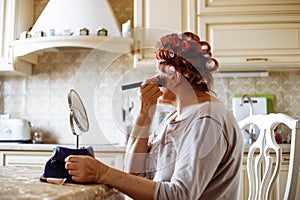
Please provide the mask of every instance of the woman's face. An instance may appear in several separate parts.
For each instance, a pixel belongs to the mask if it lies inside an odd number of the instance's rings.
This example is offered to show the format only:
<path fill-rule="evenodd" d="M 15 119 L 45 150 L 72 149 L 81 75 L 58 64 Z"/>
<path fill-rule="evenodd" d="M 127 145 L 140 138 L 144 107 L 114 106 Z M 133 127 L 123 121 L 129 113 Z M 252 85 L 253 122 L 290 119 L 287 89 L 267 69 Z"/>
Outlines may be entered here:
<path fill-rule="evenodd" d="M 172 91 L 167 85 L 168 81 L 168 75 L 166 72 L 166 68 L 169 68 L 169 66 L 164 65 L 162 60 L 157 60 L 156 62 L 156 66 L 157 76 L 164 80 L 165 84 L 164 86 L 160 87 L 160 89 L 163 94 L 158 98 L 158 102 L 162 104 L 166 104 L 176 106 L 176 96 Z"/>

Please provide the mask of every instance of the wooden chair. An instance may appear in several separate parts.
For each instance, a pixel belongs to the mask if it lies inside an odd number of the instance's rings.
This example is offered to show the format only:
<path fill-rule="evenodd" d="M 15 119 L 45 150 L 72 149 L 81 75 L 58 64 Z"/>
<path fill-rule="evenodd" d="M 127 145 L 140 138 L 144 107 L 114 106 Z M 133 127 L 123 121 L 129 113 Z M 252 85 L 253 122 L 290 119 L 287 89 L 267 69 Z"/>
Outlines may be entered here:
<path fill-rule="evenodd" d="M 270 199 L 271 190 L 279 173 L 282 157 L 282 151 L 279 145 L 276 143 L 273 131 L 278 125 L 282 123 L 288 126 L 292 130 L 291 135 L 290 160 L 286 186 L 284 197 L 285 200 L 289 199 L 290 200 L 295 199 L 297 187 L 299 164 L 300 166 L 300 130 L 299 121 L 292 118 L 284 114 L 276 114 L 272 113 L 267 115 L 252 115 L 240 121 L 239 124 L 240 128 L 243 129 L 252 124 L 257 125 L 260 130 L 258 138 L 249 148 L 247 160 L 247 171 L 249 182 L 249 193 L 248 200 L 265 200 Z M 270 154 L 272 151 L 275 156 L 274 160 Z"/>

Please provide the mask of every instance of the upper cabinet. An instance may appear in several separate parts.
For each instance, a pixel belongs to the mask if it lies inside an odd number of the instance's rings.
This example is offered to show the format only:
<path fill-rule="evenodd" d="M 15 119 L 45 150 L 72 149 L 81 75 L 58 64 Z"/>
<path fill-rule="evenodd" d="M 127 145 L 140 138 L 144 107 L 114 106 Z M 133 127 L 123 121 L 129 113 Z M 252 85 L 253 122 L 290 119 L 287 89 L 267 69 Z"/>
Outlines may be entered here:
<path fill-rule="evenodd" d="M 211 44 L 213 51 L 213 56 L 219 60 L 220 64 L 220 71 L 263 71 L 300 69 L 300 0 L 267 0 L 263 1 L 255 0 L 251 1 L 243 0 L 232 0 L 228 1 L 216 0 L 207 0 L 203 1 L 197 0 L 197 31 L 200 35 L 202 39 L 206 40 Z"/>
<path fill-rule="evenodd" d="M 136 51 L 135 57 L 135 61 L 136 66 L 143 65 L 149 61 L 149 62 L 153 63 L 154 55 L 152 49 L 155 42 L 163 35 L 170 33 L 177 32 L 179 33 L 185 31 L 196 31 L 196 5 L 194 0 L 134 0 L 134 38 L 135 42 L 134 47 Z"/>
<path fill-rule="evenodd" d="M 172 32 L 193 31 L 200 35 L 201 39 L 209 42 L 212 46 L 213 56 L 220 62 L 220 71 L 263 71 L 286 70 L 300 70 L 300 0 L 225 0 L 135 0 L 134 5 L 134 26 L 136 29 L 135 38 L 136 60 L 137 65 L 144 64 L 146 60 L 155 59 L 152 50 L 154 42 L 158 40 L 161 35 Z"/>
<path fill-rule="evenodd" d="M 18 74 L 18 72 L 29 74 L 31 73 L 31 65 L 27 63 L 23 63 L 22 61 L 15 61 L 14 63 L 10 62 L 9 44 L 14 40 L 18 39 L 20 32 L 28 30 L 32 26 L 33 22 L 33 16 L 34 0 L 0 0 L 0 34 L 1 32 L 0 39 L 0 75 L 7 74 Z"/>

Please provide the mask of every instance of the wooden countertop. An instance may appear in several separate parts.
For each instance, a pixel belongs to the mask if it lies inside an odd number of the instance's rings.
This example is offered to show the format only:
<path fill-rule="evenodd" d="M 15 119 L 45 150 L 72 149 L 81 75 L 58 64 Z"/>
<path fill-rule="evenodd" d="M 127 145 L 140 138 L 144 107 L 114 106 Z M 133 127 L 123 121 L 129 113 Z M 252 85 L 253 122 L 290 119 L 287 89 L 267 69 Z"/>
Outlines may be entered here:
<path fill-rule="evenodd" d="M 76 199 L 80 200 L 99 199 L 99 200 L 104 199 L 112 198 L 113 199 L 124 199 L 123 195 L 114 189 L 107 186 L 103 184 L 81 184 L 65 183 L 62 185 L 58 185 L 49 183 L 41 182 L 39 178 L 44 169 L 40 167 L 24 166 L 0 166 L 0 196 L 2 200 L 9 199 L 36 199 L 61 200 Z"/>

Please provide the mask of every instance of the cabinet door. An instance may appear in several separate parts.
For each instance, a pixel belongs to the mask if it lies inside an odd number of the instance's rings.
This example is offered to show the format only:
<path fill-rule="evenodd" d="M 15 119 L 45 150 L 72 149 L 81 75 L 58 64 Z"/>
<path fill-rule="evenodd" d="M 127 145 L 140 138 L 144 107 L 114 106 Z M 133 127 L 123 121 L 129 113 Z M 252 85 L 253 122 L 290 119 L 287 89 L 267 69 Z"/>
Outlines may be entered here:
<path fill-rule="evenodd" d="M 283 161 L 280 170 L 279 177 L 277 183 L 278 185 L 276 187 L 278 190 L 276 194 L 279 200 L 283 199 L 285 191 L 286 184 L 289 167 L 289 154 L 285 154 L 284 156 L 283 154 Z M 298 180 L 297 186 L 299 189 L 300 183 L 300 167 L 299 169 Z M 295 200 L 296 199 L 300 199 L 300 191 L 298 190 L 296 194 Z"/>
<path fill-rule="evenodd" d="M 240 185 L 239 198 L 237 199 L 241 200 L 245 200 L 248 199 L 249 187 L 247 171 L 247 166 L 246 162 L 247 160 L 247 156 L 244 156 L 242 168 L 242 173 Z"/>
<path fill-rule="evenodd" d="M 134 3 L 134 36 L 135 42 L 134 46 L 135 52 L 135 66 L 139 65 L 142 60 L 154 59 L 153 48 L 154 43 L 163 35 L 176 32 L 179 33 L 185 31 L 189 31 L 196 32 L 196 5 L 195 0 L 184 0 L 186 1 L 178 0 L 135 0 Z"/>
<path fill-rule="evenodd" d="M 96 152 L 95 156 L 96 158 L 97 159 L 109 166 L 115 168 L 119 170 L 123 170 L 124 166 L 124 153 L 122 152 L 113 152 L 115 153 L 109 152 Z"/>
<path fill-rule="evenodd" d="M 0 0 L 0 67 L 4 66 L 3 65 L 8 63 L 8 48 L 9 46 L 8 41 L 12 41 L 13 40 L 12 35 L 13 37 L 12 33 L 9 38 L 8 34 L 10 30 L 6 28 L 7 24 L 6 26 L 7 21 L 9 21 L 9 17 L 7 14 L 7 1 L 5 0 Z"/>
<path fill-rule="evenodd" d="M 23 31 L 28 30 L 33 24 L 33 18 L 34 0 L 0 0 L 0 57 L 0 69 L 4 70 L 8 68 L 9 62 L 9 46 L 10 42 L 19 38 L 19 34 Z"/>
<path fill-rule="evenodd" d="M 238 20 L 233 18 L 218 18 L 207 17 L 199 21 L 201 29 L 199 31 L 202 38 L 206 40 L 212 45 L 213 55 L 220 63 L 220 70 L 223 71 L 240 69 L 247 70 L 258 69 L 256 70 L 271 69 L 282 69 L 283 64 L 291 68 L 299 68 L 300 56 L 300 16 L 299 18 L 299 23 L 287 22 L 269 18 L 259 19 L 256 17 L 239 17 Z M 246 67 L 241 68 L 241 64 Z"/>
<path fill-rule="evenodd" d="M 3 151 L 5 152 L 1 152 L 0 159 L 2 167 L 3 166 L 44 166 L 49 159 L 52 155 L 53 154 L 51 150 L 51 152 L 40 152 L 20 151 Z"/>
<path fill-rule="evenodd" d="M 137 0 L 134 2 L 135 6 L 135 19 L 134 26 L 140 28 L 140 27 L 147 28 L 153 28 L 170 29 L 174 31 L 182 31 L 182 22 L 181 11 L 182 13 L 181 4 L 181 0 Z"/>
<path fill-rule="evenodd" d="M 246 14 L 244 13 L 263 12 L 267 12 L 269 13 L 274 12 L 283 13 L 299 11 L 300 9 L 300 4 L 299 0 L 250 0 L 252 1 L 246 0 L 226 0 L 228 1 L 220 0 L 198 0 L 198 12 L 200 12 L 204 14 L 216 15 L 220 13 L 224 14 L 225 13 L 239 13 Z"/>
<path fill-rule="evenodd" d="M 45 166 L 46 162 L 49 160 L 52 155 L 53 157 L 53 152 L 51 151 L 47 152 L 29 151 L 3 151 L 1 152 L 0 153 L 0 165 L 3 166 Z M 99 152 L 98 150 L 95 154 L 96 159 L 97 159 L 110 166 L 120 170 L 123 170 L 124 162 L 124 152 Z"/>

